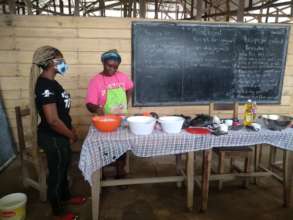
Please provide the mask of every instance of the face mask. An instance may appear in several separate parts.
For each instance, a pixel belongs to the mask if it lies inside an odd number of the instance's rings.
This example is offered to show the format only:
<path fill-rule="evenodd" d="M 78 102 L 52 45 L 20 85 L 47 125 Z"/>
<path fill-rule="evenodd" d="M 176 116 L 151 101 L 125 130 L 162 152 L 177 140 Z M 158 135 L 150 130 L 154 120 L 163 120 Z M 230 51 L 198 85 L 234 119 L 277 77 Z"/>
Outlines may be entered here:
<path fill-rule="evenodd" d="M 66 74 L 64 73 L 66 73 L 68 69 L 68 65 L 66 63 L 62 62 L 56 65 L 57 72 L 61 74 L 62 76 Z"/>

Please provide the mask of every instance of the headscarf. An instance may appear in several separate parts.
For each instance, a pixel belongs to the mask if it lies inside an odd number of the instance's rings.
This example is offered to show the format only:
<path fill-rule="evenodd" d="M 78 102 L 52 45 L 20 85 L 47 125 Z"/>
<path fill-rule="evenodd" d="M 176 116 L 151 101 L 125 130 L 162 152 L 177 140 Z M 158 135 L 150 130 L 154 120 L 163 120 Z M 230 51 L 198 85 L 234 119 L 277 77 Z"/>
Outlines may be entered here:
<path fill-rule="evenodd" d="M 102 54 L 101 59 L 102 63 L 109 61 L 107 60 L 112 60 L 117 61 L 120 65 L 121 61 L 121 57 L 116 49 L 111 50 L 107 51 L 106 52 Z"/>

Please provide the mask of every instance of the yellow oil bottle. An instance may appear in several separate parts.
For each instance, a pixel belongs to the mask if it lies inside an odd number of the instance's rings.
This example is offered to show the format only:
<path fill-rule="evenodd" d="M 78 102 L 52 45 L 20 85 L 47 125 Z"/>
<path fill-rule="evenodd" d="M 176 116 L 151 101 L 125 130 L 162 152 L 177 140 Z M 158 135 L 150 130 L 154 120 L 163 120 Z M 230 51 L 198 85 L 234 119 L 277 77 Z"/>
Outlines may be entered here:
<path fill-rule="evenodd" d="M 253 105 L 251 100 L 248 100 L 246 104 L 245 103 L 244 112 L 244 116 L 243 125 L 246 126 L 251 126 L 251 125 L 253 122 L 254 121 L 253 116 Z"/>

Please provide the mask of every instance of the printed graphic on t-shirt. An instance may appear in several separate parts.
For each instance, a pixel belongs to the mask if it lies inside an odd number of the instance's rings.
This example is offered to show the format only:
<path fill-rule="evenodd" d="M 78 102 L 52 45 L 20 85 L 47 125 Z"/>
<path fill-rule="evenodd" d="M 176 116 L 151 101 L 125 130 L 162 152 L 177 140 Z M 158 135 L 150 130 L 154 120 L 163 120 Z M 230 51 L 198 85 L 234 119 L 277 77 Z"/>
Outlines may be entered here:
<path fill-rule="evenodd" d="M 54 95 L 54 93 L 47 89 L 43 91 L 45 92 L 42 93 L 42 95 L 44 98 L 49 98 L 49 97 Z"/>
<path fill-rule="evenodd" d="M 69 93 L 68 93 L 65 91 L 61 93 L 62 98 L 64 99 L 65 107 L 67 109 L 69 109 L 71 105 L 71 99 Z"/>

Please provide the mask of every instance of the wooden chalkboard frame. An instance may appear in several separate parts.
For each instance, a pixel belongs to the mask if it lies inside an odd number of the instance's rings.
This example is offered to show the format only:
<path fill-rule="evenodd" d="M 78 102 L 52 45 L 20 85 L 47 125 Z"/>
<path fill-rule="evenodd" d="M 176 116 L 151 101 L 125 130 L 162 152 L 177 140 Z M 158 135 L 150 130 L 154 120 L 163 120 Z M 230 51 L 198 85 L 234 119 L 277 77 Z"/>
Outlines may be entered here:
<path fill-rule="evenodd" d="M 283 53 L 283 58 L 282 69 L 280 79 L 280 88 L 278 94 L 277 100 L 262 100 L 257 103 L 264 104 L 280 104 L 282 95 L 283 87 L 284 76 L 285 72 L 287 55 L 288 46 L 288 42 L 290 34 L 290 25 L 282 24 L 244 24 L 222 23 L 213 23 L 205 22 L 207 23 L 193 22 L 184 22 L 148 21 L 133 21 L 132 24 L 132 43 L 131 41 L 132 47 L 132 78 L 134 82 L 136 82 L 135 65 L 135 34 L 134 29 L 136 25 L 144 24 L 143 25 L 149 24 L 154 25 L 166 24 L 175 25 L 182 25 L 203 26 L 207 25 L 212 27 L 213 25 L 221 27 L 237 27 L 241 28 L 250 27 L 265 27 L 272 28 L 281 27 L 287 29 L 287 35 L 285 41 L 285 49 Z M 135 86 L 133 95 L 132 100 L 132 105 L 135 107 L 140 107 L 163 106 L 177 106 L 200 105 L 205 105 L 212 101 L 216 103 L 218 102 L 223 103 L 231 103 L 236 100 L 223 101 L 212 100 L 202 101 L 182 102 L 178 101 L 174 102 L 155 102 L 141 103 L 137 101 L 136 92 L 137 87 Z M 237 100 L 241 103 L 246 102 L 243 100 L 241 101 Z"/>
<path fill-rule="evenodd" d="M 0 130 L 1 128 L 0 135 L 0 162 L 0 173 L 12 163 L 16 157 L 15 152 L 16 148 L 16 144 L 13 138 L 13 137 L 11 129 L 4 106 L 2 99 L 2 95 L 0 91 Z"/>

